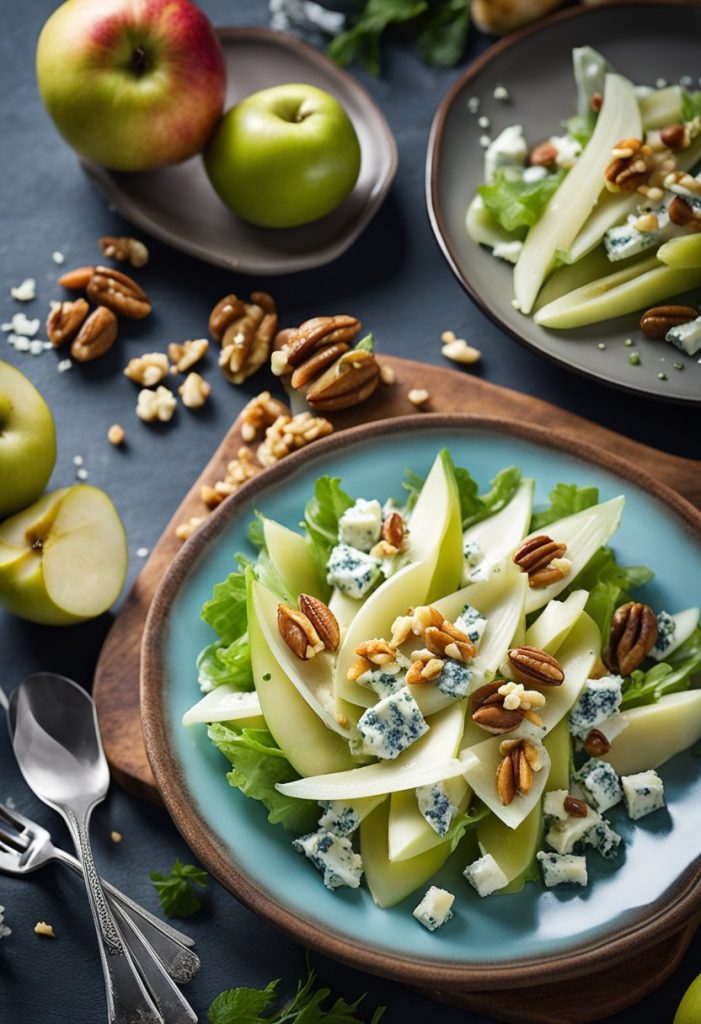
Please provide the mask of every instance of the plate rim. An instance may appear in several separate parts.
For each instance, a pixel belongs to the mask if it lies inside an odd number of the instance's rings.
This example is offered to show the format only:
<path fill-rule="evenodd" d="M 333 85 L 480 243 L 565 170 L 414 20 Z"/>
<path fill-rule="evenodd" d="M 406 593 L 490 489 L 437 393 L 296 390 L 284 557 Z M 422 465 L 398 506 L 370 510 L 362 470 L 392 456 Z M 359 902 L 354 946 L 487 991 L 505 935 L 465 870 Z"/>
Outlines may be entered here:
<path fill-rule="evenodd" d="M 274 42 L 291 50 L 295 50 L 306 60 L 334 73 L 343 82 L 350 93 L 354 93 L 364 106 L 372 108 L 377 118 L 380 129 L 379 135 L 386 150 L 388 161 L 387 169 L 375 184 L 374 194 L 369 198 L 350 230 L 333 239 L 324 248 L 293 258 L 281 254 L 278 266 L 273 267 L 254 261 L 239 264 L 235 257 L 218 256 L 205 247 L 185 239 L 176 232 L 163 227 L 137 206 L 118 184 L 114 172 L 79 157 L 79 165 L 89 179 L 126 219 L 168 246 L 208 264 L 246 275 L 264 275 L 273 277 L 305 271 L 329 264 L 345 253 L 369 225 L 381 208 L 395 179 L 398 166 L 398 152 L 396 140 L 382 109 L 364 86 L 356 79 L 319 50 L 294 35 L 261 26 L 225 26 L 214 26 L 214 31 L 223 44 L 229 40 Z"/>
<path fill-rule="evenodd" d="M 492 323 L 528 349 L 575 374 L 627 393 L 665 403 L 696 407 L 701 403 L 701 397 L 670 395 L 648 391 L 644 387 L 612 379 L 603 373 L 574 366 L 563 356 L 544 350 L 506 322 L 482 297 L 451 247 L 438 196 L 438 174 L 444 129 L 448 113 L 459 93 L 486 67 L 503 53 L 527 38 L 560 23 L 581 17 L 598 15 L 604 10 L 627 8 L 658 8 L 668 13 L 670 8 L 687 9 L 701 9 L 701 0 L 606 0 L 605 4 L 584 4 L 559 10 L 533 23 L 523 26 L 496 42 L 474 60 L 451 86 L 438 105 L 431 124 L 427 146 L 424 176 L 424 194 L 428 217 L 434 237 L 451 271 L 471 300 Z"/>
<path fill-rule="evenodd" d="M 411 985 L 423 984 L 442 989 L 505 989 L 542 984 L 544 969 L 550 982 L 571 979 L 629 959 L 645 945 L 652 945 L 677 932 L 701 907 L 701 856 L 688 865 L 642 920 L 636 919 L 616 932 L 588 941 L 567 951 L 485 964 L 444 959 L 418 960 L 370 947 L 334 928 L 320 931 L 317 923 L 286 907 L 275 895 L 251 879 L 227 853 L 227 848 L 201 814 L 194 794 L 190 794 L 185 775 L 170 746 L 164 699 L 166 680 L 164 660 L 170 610 L 179 590 L 209 549 L 252 498 L 333 451 L 347 449 L 370 440 L 418 430 L 437 433 L 455 430 L 496 432 L 575 456 L 643 489 L 669 508 L 697 543 L 701 543 L 701 511 L 667 485 L 608 451 L 540 426 L 502 417 L 436 413 L 408 415 L 345 429 L 291 455 L 246 483 L 208 516 L 203 525 L 188 539 L 165 572 L 148 611 L 141 649 L 140 692 L 141 719 L 147 755 L 166 808 L 186 842 L 210 872 L 239 901 L 296 940 L 347 965 Z"/>

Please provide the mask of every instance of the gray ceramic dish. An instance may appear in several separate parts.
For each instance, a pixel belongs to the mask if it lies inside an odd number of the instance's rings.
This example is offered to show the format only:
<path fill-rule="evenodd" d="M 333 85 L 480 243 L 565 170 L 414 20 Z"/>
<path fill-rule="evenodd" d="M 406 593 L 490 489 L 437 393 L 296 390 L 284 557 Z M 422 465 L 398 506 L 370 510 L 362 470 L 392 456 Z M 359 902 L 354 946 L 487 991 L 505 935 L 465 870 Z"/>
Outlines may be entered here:
<path fill-rule="evenodd" d="M 254 91 L 285 82 L 307 82 L 330 92 L 342 102 L 355 126 L 362 149 L 361 172 L 352 194 L 334 212 L 314 223 L 295 229 L 275 230 L 249 226 L 228 210 L 212 190 L 199 155 L 179 165 L 136 174 L 114 173 L 84 162 L 84 170 L 122 215 L 146 232 L 175 247 L 205 261 L 247 274 L 275 275 L 300 271 L 326 264 L 343 253 L 364 230 L 381 205 L 395 176 L 397 164 L 396 144 L 386 120 L 367 92 L 353 79 L 322 54 L 294 37 L 260 28 L 218 28 L 228 69 L 227 109 Z"/>
<path fill-rule="evenodd" d="M 511 267 L 471 241 L 464 228 L 467 205 L 483 180 L 483 152 L 478 139 L 486 131 L 477 125 L 477 116 L 485 114 L 492 120 L 488 132 L 493 136 L 509 124 L 520 123 L 531 145 L 558 132 L 559 123 L 573 112 L 574 96 L 570 51 L 576 46 L 590 45 L 602 51 L 615 67 L 638 83 L 654 84 L 659 77 L 678 83 L 680 75 L 693 75 L 694 87 L 699 88 L 698 40 L 701 36 L 701 6 L 691 3 L 625 2 L 568 9 L 502 40 L 471 65 L 443 100 L 435 116 L 429 142 L 426 171 L 427 204 L 432 226 L 446 260 L 471 297 L 493 321 L 520 341 L 557 362 L 586 375 L 633 391 L 684 402 L 701 402 L 701 364 L 663 342 L 647 339 L 639 329 L 637 314 L 570 331 L 547 331 L 512 308 Z M 492 96 L 498 84 L 506 85 L 511 97 L 507 104 Z M 480 99 L 479 115 L 469 113 L 467 103 L 473 95 Z M 630 365 L 630 351 L 640 352 L 640 366 Z M 687 297 L 696 306 L 699 291 Z M 623 344 L 629 337 L 634 341 L 630 348 Z"/>

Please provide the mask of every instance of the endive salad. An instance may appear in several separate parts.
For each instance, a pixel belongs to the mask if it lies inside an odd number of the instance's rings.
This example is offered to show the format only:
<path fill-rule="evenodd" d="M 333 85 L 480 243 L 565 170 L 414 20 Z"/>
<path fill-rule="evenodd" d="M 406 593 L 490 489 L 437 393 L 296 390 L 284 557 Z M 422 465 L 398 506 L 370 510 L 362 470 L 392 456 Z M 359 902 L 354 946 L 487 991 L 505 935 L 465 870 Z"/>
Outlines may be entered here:
<path fill-rule="evenodd" d="M 656 769 L 701 737 L 701 690 L 693 688 L 693 675 L 701 670 L 699 608 L 671 612 L 636 601 L 633 592 L 653 577 L 645 567 L 619 565 L 610 544 L 625 510 L 623 496 L 600 502 L 596 488 L 559 483 L 546 507 L 534 508 L 534 483 L 513 466 L 498 473 L 485 493 L 445 450 L 438 454 L 425 480 L 408 471 L 404 499 L 346 494 L 337 478 L 321 477 L 303 513 L 301 533 L 258 514 L 248 533 L 257 557 L 237 556 L 240 568 L 217 586 L 201 614 L 217 635 L 198 657 L 197 670 L 204 696 L 184 716 L 185 725 L 207 724 L 210 741 L 229 759 L 229 783 L 264 806 L 269 822 L 294 832 L 290 848 L 306 856 L 329 888 L 367 886 L 377 905 L 390 908 L 418 890 L 425 893 L 413 914 L 431 931 L 450 919 L 454 899 L 518 891 L 529 881 L 586 885 L 597 858 L 615 858 L 623 845 L 609 811 L 636 819 L 664 808 L 664 782 Z M 429 883 L 449 857 L 459 858 L 466 880 L 464 893 L 454 894 Z"/>
<path fill-rule="evenodd" d="M 514 306 L 546 328 L 571 329 L 649 308 L 701 285 L 701 177 L 693 174 L 701 160 L 701 93 L 690 93 L 680 86 L 639 87 L 617 72 L 601 54 L 587 46 L 572 51 L 578 110 L 550 139 L 525 141 L 522 125 L 510 125 L 488 144 L 485 155 L 485 179 L 467 210 L 466 228 L 474 242 L 488 246 L 495 256 L 513 263 Z M 679 332 L 674 324 L 667 339 L 692 356 L 701 349 L 701 318 L 695 323 L 693 307 L 686 317 L 695 325 Z"/>

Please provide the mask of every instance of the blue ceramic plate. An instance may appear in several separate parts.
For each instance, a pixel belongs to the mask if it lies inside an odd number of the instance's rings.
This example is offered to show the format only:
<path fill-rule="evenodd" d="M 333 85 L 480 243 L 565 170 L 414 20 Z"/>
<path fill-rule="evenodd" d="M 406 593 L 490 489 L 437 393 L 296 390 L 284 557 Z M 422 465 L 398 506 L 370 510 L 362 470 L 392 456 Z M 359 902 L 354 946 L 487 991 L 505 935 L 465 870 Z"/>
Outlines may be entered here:
<path fill-rule="evenodd" d="M 531 884 L 520 894 L 481 900 L 460 875 L 465 865 L 458 851 L 433 881 L 457 894 L 454 921 L 437 933 L 429 934 L 410 917 L 421 893 L 388 910 L 377 909 L 366 889 L 328 891 L 308 861 L 291 850 L 291 835 L 267 823 L 264 809 L 226 784 L 227 761 L 207 741 L 205 727 L 182 728 L 181 715 L 199 697 L 194 664 L 198 651 L 213 637 L 198 615 L 214 584 L 234 568 L 234 553 L 249 552 L 245 528 L 255 508 L 294 528 L 318 475 L 338 475 L 351 495 L 386 497 L 399 494 L 406 466 L 425 475 L 440 447 L 448 447 L 457 465 L 466 465 L 483 487 L 501 467 L 515 463 L 536 480 L 536 503 L 543 503 L 558 480 L 599 487 L 602 501 L 625 493 L 627 508 L 613 547 L 623 564 L 647 564 L 658 574 L 640 595 L 654 606 L 677 610 L 698 602 L 701 576 L 701 515 L 676 494 L 612 457 L 539 429 L 469 417 L 424 416 L 360 427 L 314 445 L 264 475 L 219 509 L 179 554 L 157 594 L 147 623 L 142 662 L 142 709 L 147 748 L 160 789 L 177 825 L 200 858 L 236 896 L 306 942 L 357 966 L 417 983 L 491 985 L 532 977 L 545 960 L 550 980 L 606 963 L 679 928 L 700 905 L 701 831 L 697 825 L 701 794 L 700 761 L 686 752 L 663 767 L 668 809 L 634 824 L 620 807 L 611 811 L 612 824 L 625 838 L 625 852 L 613 866 L 590 856 L 590 888 L 546 891 L 540 883 Z"/>

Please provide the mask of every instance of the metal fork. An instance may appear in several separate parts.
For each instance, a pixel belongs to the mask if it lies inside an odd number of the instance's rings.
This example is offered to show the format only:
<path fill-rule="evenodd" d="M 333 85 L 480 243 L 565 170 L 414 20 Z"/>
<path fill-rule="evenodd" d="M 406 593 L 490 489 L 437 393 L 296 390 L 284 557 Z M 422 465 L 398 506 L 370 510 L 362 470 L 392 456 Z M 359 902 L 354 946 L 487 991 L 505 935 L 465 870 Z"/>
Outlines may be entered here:
<path fill-rule="evenodd" d="M 130 940 L 134 933 L 132 925 L 139 931 L 172 979 L 180 984 L 185 984 L 194 978 L 200 967 L 199 957 L 187 947 L 193 945 L 193 940 L 152 915 L 108 882 L 101 880 L 112 909 L 116 911 L 128 930 Z M 15 810 L 0 802 L 0 871 L 15 875 L 25 875 L 53 861 L 60 861 L 82 878 L 82 867 L 76 857 L 53 845 L 49 832 Z"/>

